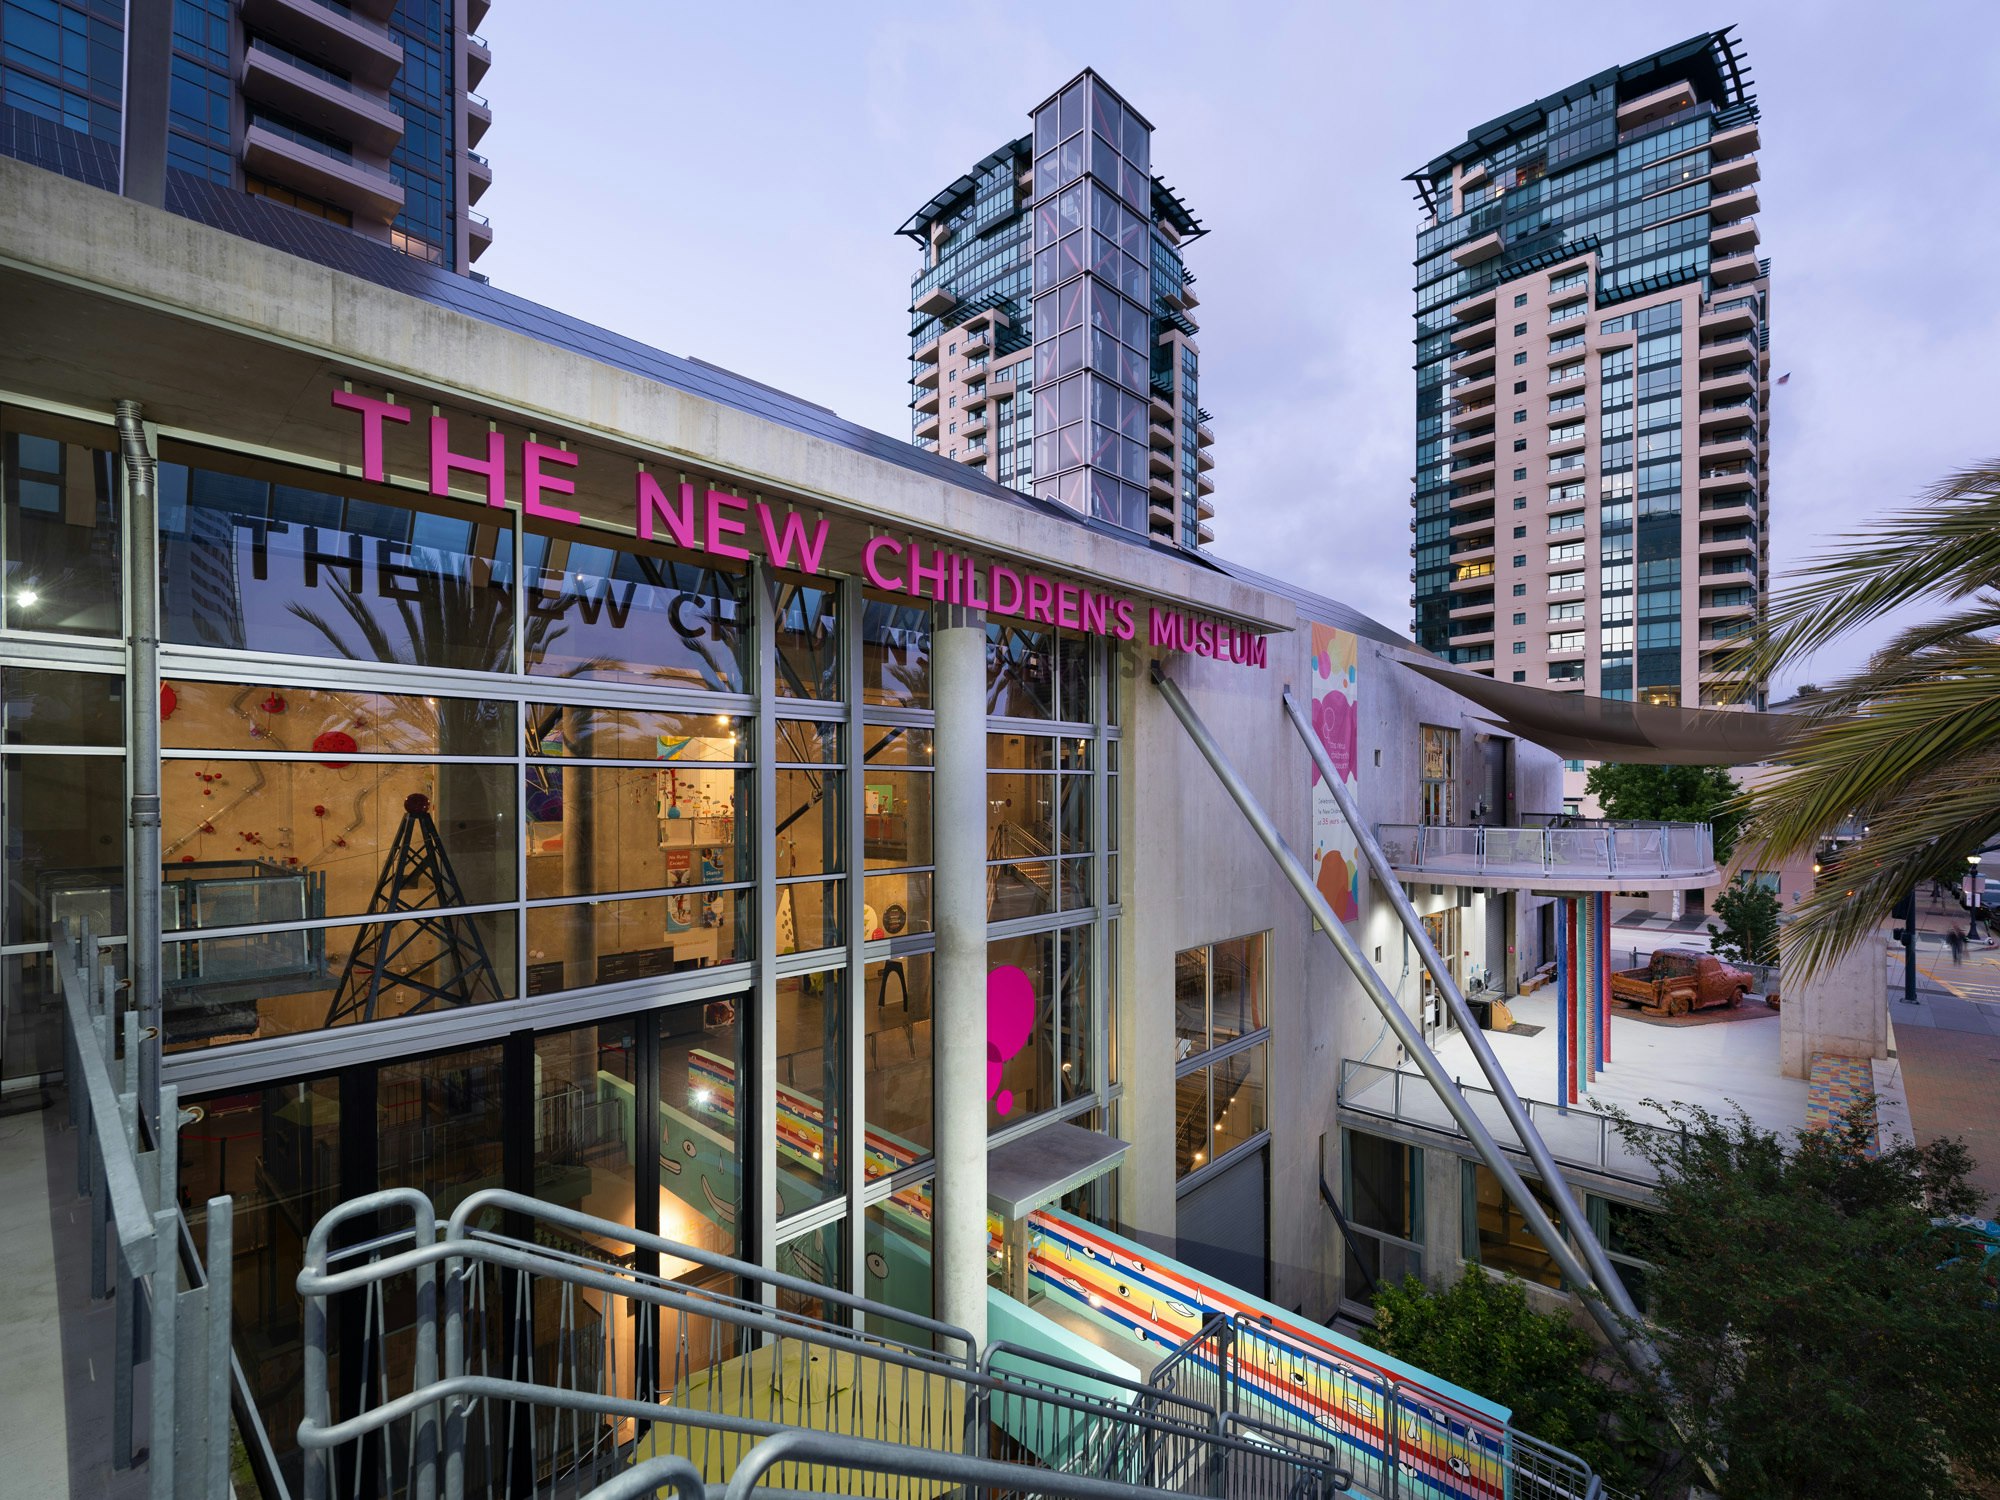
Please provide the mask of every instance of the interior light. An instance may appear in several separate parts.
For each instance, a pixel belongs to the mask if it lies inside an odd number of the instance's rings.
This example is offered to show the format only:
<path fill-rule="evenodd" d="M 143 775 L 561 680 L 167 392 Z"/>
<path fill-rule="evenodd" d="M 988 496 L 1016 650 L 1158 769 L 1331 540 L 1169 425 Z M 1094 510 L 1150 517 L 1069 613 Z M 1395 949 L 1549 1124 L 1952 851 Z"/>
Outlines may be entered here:
<path fill-rule="evenodd" d="M 39 602 L 39 594 L 37 590 L 31 587 L 20 591 L 16 597 L 16 603 L 25 608 L 31 608 Z"/>
<path fill-rule="evenodd" d="M 707 1089 L 697 1089 L 692 1096 L 694 1105 L 699 1108 L 705 1108 L 710 1104 L 712 1096 Z"/>

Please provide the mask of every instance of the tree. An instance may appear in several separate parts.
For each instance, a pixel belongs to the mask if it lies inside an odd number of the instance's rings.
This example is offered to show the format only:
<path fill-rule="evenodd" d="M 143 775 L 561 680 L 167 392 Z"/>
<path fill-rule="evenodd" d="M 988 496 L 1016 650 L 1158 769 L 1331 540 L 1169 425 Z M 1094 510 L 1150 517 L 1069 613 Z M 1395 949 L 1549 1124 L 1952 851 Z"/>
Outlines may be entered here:
<path fill-rule="evenodd" d="M 1716 861 L 1726 862 L 1735 844 L 1742 813 L 1738 800 L 1742 790 L 1725 769 L 1715 767 L 1603 763 L 1592 768 L 1586 779 L 1586 791 L 1598 800 L 1608 818 L 1708 823 L 1712 826 Z"/>
<path fill-rule="evenodd" d="M 2000 461 L 1956 474 L 1931 490 L 1917 507 L 1890 514 L 1867 534 L 1851 534 L 1807 564 L 1801 583 L 1778 598 L 1766 624 L 1727 665 L 1742 683 L 1761 682 L 1839 636 L 1912 604 L 1942 604 L 1938 618 L 1901 630 L 1863 666 L 1794 710 L 1800 727 L 1788 754 L 1790 771 L 1756 790 L 1745 835 L 1767 851 L 1769 862 L 1815 853 L 1828 829 L 1857 814 L 1866 831 L 1793 909 L 1783 934 L 1785 962 L 1809 973 L 1876 933 L 1897 902 L 1932 878 L 1956 883 L 1966 860 L 2000 829 L 2000 583 Z"/>
<path fill-rule="evenodd" d="M 1649 1470 L 1658 1466 L 1639 1394 L 1604 1377 L 1597 1344 L 1568 1317 L 1535 1311 L 1519 1283 L 1469 1264 L 1456 1284 L 1437 1292 L 1415 1277 L 1377 1289 L 1371 1342 L 1386 1352 L 1510 1407 L 1515 1427 L 1583 1457 L 1608 1482 L 1626 1490 L 1642 1484 Z"/>
<path fill-rule="evenodd" d="M 1864 1101 L 1828 1129 L 1801 1131 L 1790 1142 L 1757 1127 L 1740 1109 L 1726 1119 L 1694 1106 L 1671 1107 L 1681 1132 L 1620 1128 L 1661 1173 L 1653 1212 L 1634 1229 L 1633 1251 L 1648 1260 L 1648 1309 L 1676 1404 L 1675 1430 L 1688 1456 L 1720 1475 L 1723 1500 L 1786 1500 L 1849 1494 L 1955 1497 L 2000 1461 L 2000 1315 L 1994 1311 L 1994 1278 L 1970 1232 L 1933 1219 L 1971 1212 L 1979 1197 L 1968 1181 L 1972 1160 L 1960 1141 L 1892 1145 L 1876 1153 L 1872 1105 Z"/>
<path fill-rule="evenodd" d="M 1713 953 L 1748 964 L 1771 965 L 1779 962 L 1779 898 L 1773 890 L 1739 871 L 1713 901 L 1714 913 L 1722 925 L 1708 924 Z"/>

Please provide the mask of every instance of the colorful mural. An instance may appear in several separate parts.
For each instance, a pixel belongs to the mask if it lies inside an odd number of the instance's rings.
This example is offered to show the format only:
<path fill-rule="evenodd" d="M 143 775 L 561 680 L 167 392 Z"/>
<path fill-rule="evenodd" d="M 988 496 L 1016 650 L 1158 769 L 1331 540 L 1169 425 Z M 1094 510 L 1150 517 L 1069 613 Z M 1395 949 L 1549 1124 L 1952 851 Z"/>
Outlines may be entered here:
<path fill-rule="evenodd" d="M 1349 792 L 1358 792 L 1358 638 L 1352 634 L 1313 622 L 1311 626 L 1311 718 L 1314 730 Z M 1313 769 L 1313 871 L 1317 887 L 1341 922 L 1358 921 L 1361 883 L 1358 842 L 1315 765 Z"/>
<path fill-rule="evenodd" d="M 1556 910 L 1556 984 L 1559 1062 L 1558 1091 L 1564 1102 L 1575 1103 L 1610 1060 L 1610 897 L 1609 893 L 1561 897 Z"/>

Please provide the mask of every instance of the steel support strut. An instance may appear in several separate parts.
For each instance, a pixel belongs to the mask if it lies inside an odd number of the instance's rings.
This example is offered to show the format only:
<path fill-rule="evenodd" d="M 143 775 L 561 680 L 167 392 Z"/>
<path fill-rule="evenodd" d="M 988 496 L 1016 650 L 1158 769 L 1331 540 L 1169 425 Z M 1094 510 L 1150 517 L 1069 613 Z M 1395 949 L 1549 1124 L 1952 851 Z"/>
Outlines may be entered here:
<path fill-rule="evenodd" d="M 1602 1298 L 1589 1294 L 1591 1275 L 1462 1094 L 1316 886 L 1312 878 L 1177 686 L 1165 677 L 1156 661 L 1151 668 L 1155 685 L 1366 994 L 1427 1079 L 1483 1163 L 1495 1174 L 1503 1191 L 1573 1285 L 1587 1290 L 1583 1300 L 1609 1339 L 1634 1369 L 1650 1377 L 1658 1364 L 1657 1354 Z"/>
<path fill-rule="evenodd" d="M 1570 1225 L 1595 1284 L 1614 1313 L 1629 1325 L 1640 1315 L 1522 1102 L 1419 916 L 1348 789 L 1342 783 L 1327 752 L 1288 686 L 1283 693 L 1283 705 L 1354 835 L 1363 858 L 1432 977 L 1497 1098 L 1509 1124 L 1521 1142 L 1543 1184 Z"/>

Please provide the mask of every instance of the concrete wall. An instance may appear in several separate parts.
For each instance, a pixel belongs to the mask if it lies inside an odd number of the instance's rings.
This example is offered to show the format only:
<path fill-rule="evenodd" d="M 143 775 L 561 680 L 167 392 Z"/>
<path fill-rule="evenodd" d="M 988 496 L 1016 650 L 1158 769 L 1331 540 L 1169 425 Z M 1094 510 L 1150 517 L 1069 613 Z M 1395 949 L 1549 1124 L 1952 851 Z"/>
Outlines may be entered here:
<path fill-rule="evenodd" d="M 1885 953 L 1880 942 L 1869 937 L 1824 972 L 1809 980 L 1786 980 L 1783 985 L 1781 1020 L 1781 1068 L 1786 1077 L 1808 1077 L 1813 1054 L 1824 1053 L 1850 1058 L 1886 1058 L 1888 1016 Z"/>

